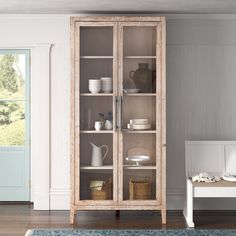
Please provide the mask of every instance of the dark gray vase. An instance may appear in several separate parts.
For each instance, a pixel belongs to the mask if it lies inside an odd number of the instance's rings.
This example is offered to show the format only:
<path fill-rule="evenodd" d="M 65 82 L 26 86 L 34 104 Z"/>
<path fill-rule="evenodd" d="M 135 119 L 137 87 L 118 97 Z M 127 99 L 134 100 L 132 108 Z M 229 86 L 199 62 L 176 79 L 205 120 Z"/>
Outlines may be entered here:
<path fill-rule="evenodd" d="M 133 79 L 134 82 L 137 89 L 140 89 L 140 92 L 143 93 L 151 93 L 152 91 L 152 79 L 153 81 L 152 74 L 153 74 L 152 70 L 148 68 L 149 63 L 138 63 L 138 69 L 135 71 L 130 71 L 130 78 Z"/>

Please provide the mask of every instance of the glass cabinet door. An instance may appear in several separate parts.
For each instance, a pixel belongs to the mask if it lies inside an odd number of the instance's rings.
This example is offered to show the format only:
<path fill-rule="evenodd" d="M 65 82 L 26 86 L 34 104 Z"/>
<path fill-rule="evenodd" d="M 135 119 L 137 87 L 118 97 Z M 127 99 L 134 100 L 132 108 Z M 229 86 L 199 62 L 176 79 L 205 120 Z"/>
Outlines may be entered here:
<path fill-rule="evenodd" d="M 120 179 L 119 185 L 122 190 L 119 197 L 123 204 L 139 204 L 140 201 L 160 201 L 160 186 L 161 182 L 160 167 L 160 122 L 161 118 L 160 107 L 160 96 L 159 98 L 161 84 L 159 67 L 160 63 L 158 38 L 160 38 L 158 27 L 161 27 L 156 23 L 151 22 L 142 24 L 128 23 L 121 23 L 119 28 L 122 35 L 123 44 L 119 51 L 121 56 L 120 65 L 121 69 L 120 78 L 120 88 L 122 100 L 122 131 L 121 153 L 119 158 L 121 171 L 122 175 Z"/>
<path fill-rule="evenodd" d="M 116 195 L 113 190 L 117 188 L 117 182 L 115 178 L 117 166 L 116 149 L 116 143 L 117 139 L 115 130 L 116 116 L 116 109 L 115 104 L 117 91 L 116 72 L 116 49 L 117 47 L 115 34 L 117 30 L 115 23 L 106 24 L 106 26 L 102 23 L 79 23 L 78 32 L 78 39 L 80 51 L 77 50 L 78 55 L 76 55 L 80 63 L 78 73 L 80 78 L 77 87 L 80 92 L 79 98 L 79 113 L 77 121 L 79 136 L 79 142 L 80 150 L 76 160 L 79 171 L 76 178 L 78 182 L 79 190 L 77 200 L 77 204 L 81 201 L 92 200 L 97 201 L 97 204 L 109 204 L 116 200 Z"/>

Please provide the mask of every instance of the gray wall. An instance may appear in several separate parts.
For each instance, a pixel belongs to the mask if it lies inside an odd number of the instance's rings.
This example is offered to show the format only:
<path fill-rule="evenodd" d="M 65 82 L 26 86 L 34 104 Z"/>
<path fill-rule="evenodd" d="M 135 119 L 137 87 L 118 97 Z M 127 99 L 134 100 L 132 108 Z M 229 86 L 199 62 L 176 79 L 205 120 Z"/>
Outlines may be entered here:
<path fill-rule="evenodd" d="M 183 205 L 183 200 L 185 193 L 185 185 L 184 140 L 236 140 L 236 19 L 185 19 L 175 19 L 167 21 L 167 176 L 168 208 L 182 209 Z M 196 208 L 209 209 L 215 208 L 220 209 L 231 208 L 232 200 L 223 201 L 219 200 L 209 201 L 205 199 L 195 202 Z M 236 201 L 234 205 L 236 209 Z"/>

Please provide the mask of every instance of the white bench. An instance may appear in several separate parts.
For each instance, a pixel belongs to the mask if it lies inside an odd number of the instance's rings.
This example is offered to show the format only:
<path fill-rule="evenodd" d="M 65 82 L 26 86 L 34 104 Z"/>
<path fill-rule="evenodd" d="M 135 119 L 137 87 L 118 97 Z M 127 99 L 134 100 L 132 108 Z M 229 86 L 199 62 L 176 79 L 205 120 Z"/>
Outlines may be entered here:
<path fill-rule="evenodd" d="M 236 173 L 236 141 L 186 141 L 185 144 L 186 185 L 186 201 L 184 209 L 184 215 L 187 223 L 189 227 L 194 227 L 193 216 L 193 198 L 229 198 L 236 197 L 236 183 L 228 182 L 223 180 L 219 182 L 215 183 L 203 183 L 193 182 L 190 178 L 191 176 L 200 172 L 206 172 L 210 174 L 215 175 L 221 176 L 225 173 Z"/>

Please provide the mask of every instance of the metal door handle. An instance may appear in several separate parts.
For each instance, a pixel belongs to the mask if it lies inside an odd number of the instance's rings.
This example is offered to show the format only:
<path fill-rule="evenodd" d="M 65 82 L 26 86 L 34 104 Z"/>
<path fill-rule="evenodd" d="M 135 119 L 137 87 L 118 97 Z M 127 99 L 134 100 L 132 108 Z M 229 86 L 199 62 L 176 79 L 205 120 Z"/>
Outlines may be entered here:
<path fill-rule="evenodd" d="M 122 98 L 121 96 L 117 96 L 116 99 L 116 129 L 119 131 L 121 131 L 122 127 Z"/>
<path fill-rule="evenodd" d="M 119 96 L 116 96 L 116 130 L 120 129 L 119 128 Z"/>
<path fill-rule="evenodd" d="M 123 98 L 124 97 L 120 96 L 120 131 L 122 131 L 123 123 Z"/>

